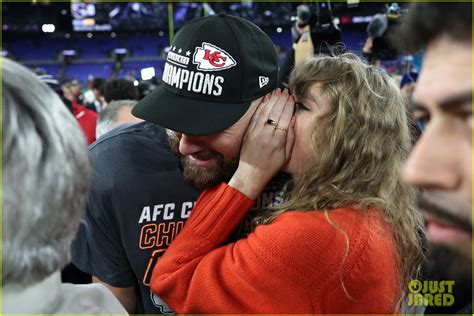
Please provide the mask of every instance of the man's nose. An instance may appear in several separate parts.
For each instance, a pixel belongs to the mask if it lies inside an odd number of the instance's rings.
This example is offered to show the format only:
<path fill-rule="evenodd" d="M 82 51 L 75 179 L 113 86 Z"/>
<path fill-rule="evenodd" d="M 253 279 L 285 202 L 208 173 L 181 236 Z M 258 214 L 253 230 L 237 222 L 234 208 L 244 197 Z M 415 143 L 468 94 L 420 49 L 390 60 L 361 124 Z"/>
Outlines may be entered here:
<path fill-rule="evenodd" d="M 179 143 L 179 152 L 183 155 L 189 155 L 194 154 L 203 150 L 204 150 L 204 146 L 202 145 L 202 141 L 201 137 L 183 134 L 181 134 L 181 139 Z"/>
<path fill-rule="evenodd" d="M 460 184 L 460 180 L 456 157 L 456 151 L 449 151 L 453 143 L 444 135 L 431 128 L 427 128 L 421 136 L 402 169 L 402 179 L 409 184 L 420 188 L 429 189 L 452 190 L 457 188 Z"/>

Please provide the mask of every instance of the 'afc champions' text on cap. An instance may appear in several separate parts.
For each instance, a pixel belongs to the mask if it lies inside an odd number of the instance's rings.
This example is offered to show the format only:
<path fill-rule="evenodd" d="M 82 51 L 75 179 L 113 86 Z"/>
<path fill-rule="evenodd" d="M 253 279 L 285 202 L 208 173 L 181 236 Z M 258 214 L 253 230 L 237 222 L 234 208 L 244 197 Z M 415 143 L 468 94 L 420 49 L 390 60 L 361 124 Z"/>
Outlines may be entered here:
<path fill-rule="evenodd" d="M 276 89 L 278 81 L 278 60 L 275 48 L 270 38 L 254 24 L 244 19 L 222 13 L 217 15 L 201 18 L 188 22 L 177 33 L 171 44 L 164 67 L 161 86 L 138 103 L 132 111 L 133 115 L 175 131 L 191 135 L 206 135 L 220 132 L 237 122 L 248 109 L 252 101 Z"/>

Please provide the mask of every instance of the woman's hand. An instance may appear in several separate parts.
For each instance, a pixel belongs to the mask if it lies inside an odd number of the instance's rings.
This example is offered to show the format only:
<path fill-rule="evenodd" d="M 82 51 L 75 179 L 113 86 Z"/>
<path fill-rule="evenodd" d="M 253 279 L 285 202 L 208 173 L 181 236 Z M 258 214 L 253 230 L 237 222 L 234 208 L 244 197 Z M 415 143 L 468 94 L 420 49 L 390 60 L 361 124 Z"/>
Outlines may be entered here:
<path fill-rule="evenodd" d="M 282 92 L 278 88 L 272 95 L 268 95 L 263 99 L 252 118 L 243 139 L 238 169 L 228 184 L 252 199 L 256 199 L 260 194 L 268 183 L 280 170 L 285 163 L 289 160 L 294 142 L 294 121 L 293 117 L 294 109 L 294 99 L 289 94 L 287 88 Z"/>

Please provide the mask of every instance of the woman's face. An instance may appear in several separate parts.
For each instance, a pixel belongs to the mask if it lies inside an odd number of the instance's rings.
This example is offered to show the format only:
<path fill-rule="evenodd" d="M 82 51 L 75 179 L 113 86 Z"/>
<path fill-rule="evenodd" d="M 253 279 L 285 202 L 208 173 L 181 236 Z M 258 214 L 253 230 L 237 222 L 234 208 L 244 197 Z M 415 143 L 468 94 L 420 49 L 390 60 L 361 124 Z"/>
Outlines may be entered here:
<path fill-rule="evenodd" d="M 292 174 L 296 174 L 304 169 L 309 161 L 312 154 L 311 145 L 311 135 L 315 127 L 315 122 L 320 116 L 328 111 L 330 105 L 329 98 L 322 94 L 321 84 L 316 82 L 310 89 L 309 98 L 302 98 L 295 96 L 296 101 L 295 112 L 296 121 L 294 129 L 295 131 L 295 141 L 291 157 L 283 169 L 285 171 Z"/>

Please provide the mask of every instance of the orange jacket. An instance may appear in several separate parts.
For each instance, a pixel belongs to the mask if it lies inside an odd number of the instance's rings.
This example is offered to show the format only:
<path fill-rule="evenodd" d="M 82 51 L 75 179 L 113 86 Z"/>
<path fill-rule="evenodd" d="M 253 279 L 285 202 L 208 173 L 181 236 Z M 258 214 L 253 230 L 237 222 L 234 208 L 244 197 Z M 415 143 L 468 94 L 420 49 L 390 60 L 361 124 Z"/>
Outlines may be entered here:
<path fill-rule="evenodd" d="M 270 224 L 258 226 L 247 238 L 225 244 L 254 202 L 241 193 L 224 183 L 217 187 L 203 192 L 184 228 L 154 267 L 150 289 L 178 313 L 393 313 L 397 311 L 397 304 L 400 297 L 398 263 L 394 241 L 380 211 L 373 210 L 365 212 L 348 209 L 337 209 L 329 212 L 330 223 L 322 211 L 292 212 L 284 213 Z M 347 243 L 341 229 L 347 234 L 349 243 L 348 256 L 344 259 L 347 248 Z"/>

